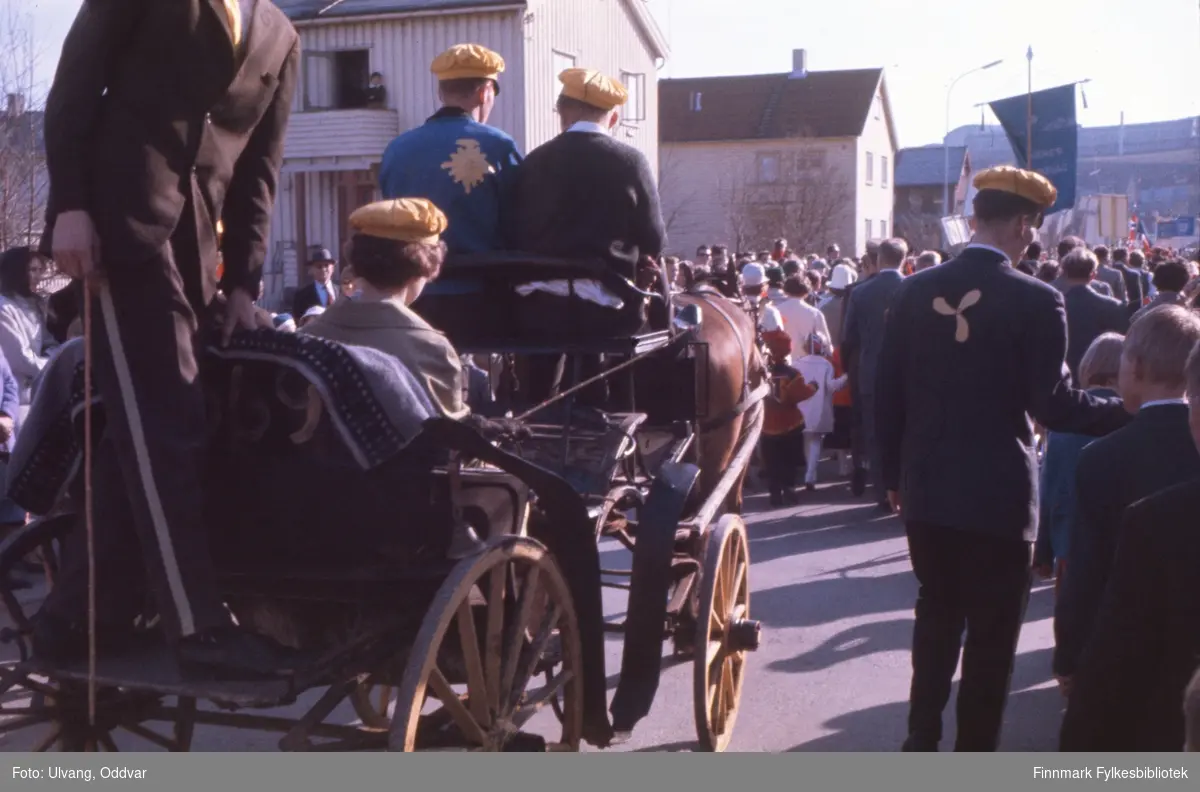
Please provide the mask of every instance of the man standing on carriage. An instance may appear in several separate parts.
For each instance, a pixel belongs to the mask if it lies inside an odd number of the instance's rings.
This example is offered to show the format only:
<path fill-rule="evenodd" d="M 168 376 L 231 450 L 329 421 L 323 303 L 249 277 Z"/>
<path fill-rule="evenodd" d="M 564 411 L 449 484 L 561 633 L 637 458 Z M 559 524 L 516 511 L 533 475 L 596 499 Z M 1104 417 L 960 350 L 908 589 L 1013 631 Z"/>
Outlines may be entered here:
<path fill-rule="evenodd" d="M 299 37 L 283 13 L 268 0 L 174 0 L 85 0 L 66 39 L 45 112 L 45 140 L 50 186 L 45 247 L 68 275 L 90 279 L 96 300 L 95 377 L 104 405 L 105 430 L 94 453 L 94 541 L 97 641 L 101 651 L 128 638 L 149 589 L 166 632 L 185 663 L 244 677 L 273 674 L 289 662 L 284 650 L 261 637 L 235 628 L 222 601 L 207 544 L 201 474 L 206 433 L 205 400 L 198 377 L 198 340 L 224 308 L 224 335 L 268 320 L 255 309 L 300 56 Z M 66 538 L 62 571 L 38 616 L 33 639 L 35 653 L 53 663 L 87 655 L 89 571 L 86 532 L 82 524 Z"/>
<path fill-rule="evenodd" d="M 640 261 L 646 256 L 657 258 L 665 247 L 666 233 L 654 174 L 645 156 L 636 149 L 611 137 L 628 94 L 620 83 L 596 71 L 578 68 L 565 70 L 559 77 L 564 87 L 556 105 L 564 133 L 530 153 L 516 175 L 511 228 L 513 247 L 526 253 L 584 261 L 601 261 L 625 279 L 635 282 Z M 572 323 L 599 337 L 631 334 L 639 329 L 628 322 L 633 306 L 615 307 L 615 295 L 605 294 L 600 284 L 581 290 L 578 305 L 556 295 L 549 284 L 525 298 L 529 303 L 526 310 L 547 317 L 548 333 Z M 533 398 L 546 397 L 553 389 L 559 358 L 540 355 L 530 360 L 529 393 Z M 593 375 L 598 360 L 590 359 Z M 567 317 L 560 322 L 550 317 Z"/>
<path fill-rule="evenodd" d="M 380 187 L 384 199 L 423 198 L 432 201 L 447 217 L 450 223 L 444 240 L 450 253 L 479 253 L 502 249 L 502 208 L 507 201 L 513 178 L 522 160 L 513 137 L 487 124 L 500 90 L 499 78 L 506 68 L 502 56 L 478 44 L 460 44 L 439 55 L 430 66 L 439 83 L 438 92 L 444 106 L 421 126 L 400 135 L 385 149 L 380 168 Z"/>

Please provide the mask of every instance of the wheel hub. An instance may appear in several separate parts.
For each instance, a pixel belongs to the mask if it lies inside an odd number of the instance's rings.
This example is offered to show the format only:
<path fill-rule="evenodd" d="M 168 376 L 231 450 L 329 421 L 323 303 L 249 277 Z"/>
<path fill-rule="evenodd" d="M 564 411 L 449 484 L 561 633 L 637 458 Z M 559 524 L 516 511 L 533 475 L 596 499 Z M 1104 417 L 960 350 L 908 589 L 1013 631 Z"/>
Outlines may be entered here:
<path fill-rule="evenodd" d="M 738 619 L 729 625 L 727 643 L 728 648 L 733 651 L 757 651 L 761 643 L 761 621 L 749 619 Z"/>

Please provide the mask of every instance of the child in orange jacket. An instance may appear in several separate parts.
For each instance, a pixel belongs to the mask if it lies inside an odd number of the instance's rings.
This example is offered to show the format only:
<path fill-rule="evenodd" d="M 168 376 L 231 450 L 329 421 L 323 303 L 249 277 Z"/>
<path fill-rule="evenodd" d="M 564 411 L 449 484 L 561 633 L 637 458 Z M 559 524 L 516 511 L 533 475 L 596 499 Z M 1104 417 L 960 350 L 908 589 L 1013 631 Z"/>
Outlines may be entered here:
<path fill-rule="evenodd" d="M 770 355 L 771 394 L 766 398 L 764 408 L 764 425 L 760 446 L 769 489 L 771 506 L 776 507 L 797 502 L 795 490 L 799 471 L 805 466 L 804 443 L 804 419 L 798 403 L 814 396 L 818 390 L 816 386 L 808 383 L 792 365 L 790 357 L 792 342 L 786 332 L 768 332 L 763 335 Z"/>

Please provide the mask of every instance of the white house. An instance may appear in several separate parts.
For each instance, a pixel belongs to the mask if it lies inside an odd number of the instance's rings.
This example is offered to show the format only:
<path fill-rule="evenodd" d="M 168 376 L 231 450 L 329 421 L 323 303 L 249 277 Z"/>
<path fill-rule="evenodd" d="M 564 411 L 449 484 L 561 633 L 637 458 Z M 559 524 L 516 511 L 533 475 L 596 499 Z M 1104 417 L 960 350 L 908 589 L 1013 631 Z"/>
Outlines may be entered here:
<path fill-rule="evenodd" d="M 894 168 L 897 139 L 882 68 L 832 71 L 808 71 L 803 50 L 796 50 L 791 73 L 664 80 L 660 85 L 660 185 L 671 251 L 688 258 L 700 244 L 723 244 L 746 251 L 768 249 L 775 238 L 785 237 L 799 253 L 823 253 L 828 243 L 837 243 L 845 255 L 862 254 L 867 241 L 892 234 Z"/>
<path fill-rule="evenodd" d="M 267 300 L 278 300 L 305 281 L 303 262 L 307 249 L 319 245 L 338 253 L 346 237 L 347 216 L 354 208 L 377 198 L 376 170 L 387 145 L 398 134 L 421 124 L 438 109 L 436 83 L 429 66 L 439 53 L 458 43 L 479 43 L 500 53 L 507 61 L 500 95 L 490 123 L 510 133 L 526 153 L 560 132 L 553 105 L 561 87 L 556 75 L 572 66 L 595 68 L 622 79 L 631 94 L 618 135 L 658 163 L 658 71 L 668 54 L 665 38 L 641 0 L 274 0 L 299 30 L 303 53 L 301 74 L 287 136 L 266 274 Z M 375 72 L 381 75 L 386 94 L 382 106 L 369 106 L 362 92 Z"/>

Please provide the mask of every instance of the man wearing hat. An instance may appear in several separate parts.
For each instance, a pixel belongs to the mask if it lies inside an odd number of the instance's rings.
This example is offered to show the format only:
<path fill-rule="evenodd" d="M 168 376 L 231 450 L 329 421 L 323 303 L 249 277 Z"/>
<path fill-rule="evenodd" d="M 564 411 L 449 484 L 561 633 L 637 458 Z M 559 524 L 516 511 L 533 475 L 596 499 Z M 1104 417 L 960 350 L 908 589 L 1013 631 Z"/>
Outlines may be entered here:
<path fill-rule="evenodd" d="M 819 305 L 819 310 L 825 315 L 827 327 L 830 334 L 830 342 L 835 348 L 841 345 L 842 334 L 849 287 L 854 284 L 857 279 L 857 274 L 851 267 L 844 263 L 839 263 L 834 266 L 828 285 L 829 293 Z"/>
<path fill-rule="evenodd" d="M 450 220 L 445 242 L 450 253 L 479 253 L 503 248 L 501 212 L 521 158 L 514 140 L 508 134 L 486 124 L 501 88 L 499 79 L 506 66 L 502 56 L 478 44 L 460 44 L 437 56 L 430 68 L 438 80 L 438 92 L 444 106 L 421 126 L 400 135 L 386 148 L 380 168 L 380 186 L 383 198 L 423 197 L 433 202 Z"/>
<path fill-rule="evenodd" d="M 333 275 L 337 263 L 331 252 L 327 248 L 319 247 L 312 250 L 308 265 L 311 282 L 297 291 L 293 299 L 292 315 L 298 318 L 304 317 L 309 309 L 315 307 L 327 308 L 335 302 L 341 294 L 334 280 Z"/>
<path fill-rule="evenodd" d="M 936 751 L 942 735 L 942 712 L 949 699 L 952 679 L 962 653 L 956 751 L 996 751 L 1019 634 L 1031 586 L 1032 548 L 1037 529 L 1037 462 L 1031 420 L 1055 431 L 1101 436 L 1123 426 L 1130 418 L 1120 401 L 1100 399 L 1074 388 L 1065 367 L 1067 332 L 1063 297 L 1056 289 L 1013 269 L 1057 198 L 1055 187 L 1040 174 L 1005 166 L 982 171 L 975 179 L 973 239 L 957 258 L 905 279 L 892 300 L 875 384 L 876 426 L 884 483 L 905 524 L 912 565 L 919 584 L 912 652 L 913 671 L 906 751 Z"/>
<path fill-rule="evenodd" d="M 87 552 L 82 524 L 65 541 L 63 568 L 36 621 L 33 651 L 55 663 L 88 656 L 89 555 L 96 561 L 96 641 L 101 652 L 126 640 L 150 593 L 167 637 L 178 649 L 181 663 L 240 676 L 269 673 L 290 662 L 276 646 L 234 625 L 222 601 L 207 545 L 200 457 L 206 438 L 206 402 L 198 378 L 198 334 L 223 315 L 224 334 L 270 321 L 256 309 L 284 145 L 300 64 L 299 36 L 285 15 L 270 0 L 174 0 L 170 2 L 86 0 L 66 37 L 45 111 L 45 141 L 49 187 L 45 245 L 62 271 L 76 278 L 95 274 L 95 380 L 104 402 L 105 428 L 94 458 L 94 555 Z"/>
<path fill-rule="evenodd" d="M 644 155 L 636 149 L 613 138 L 612 131 L 619 121 L 619 110 L 629 97 L 622 84 L 594 70 L 573 68 L 559 74 L 563 88 L 556 104 L 563 133 L 530 153 L 517 174 L 513 208 L 512 240 L 514 248 L 530 253 L 568 259 L 599 261 L 633 283 L 642 257 L 659 258 L 667 240 L 654 173 Z M 620 333 L 611 326 L 621 314 L 603 294 L 603 288 L 594 283 L 592 299 L 582 295 L 576 314 L 578 321 L 598 336 Z M 551 359 L 531 359 L 530 393 L 546 393 L 552 384 Z M 532 284 L 538 290 L 526 297 L 530 310 L 549 301 L 560 302 L 563 298 L 552 295 L 552 284 Z M 546 305 L 546 316 L 554 314 L 554 305 Z"/>

